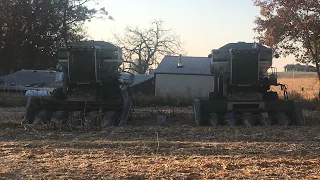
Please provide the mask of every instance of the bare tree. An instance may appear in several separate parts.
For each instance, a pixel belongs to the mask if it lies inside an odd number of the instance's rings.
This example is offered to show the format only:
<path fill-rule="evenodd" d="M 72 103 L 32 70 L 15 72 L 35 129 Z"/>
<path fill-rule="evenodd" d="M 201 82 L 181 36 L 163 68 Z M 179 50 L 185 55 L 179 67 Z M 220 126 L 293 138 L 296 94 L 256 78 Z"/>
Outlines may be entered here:
<path fill-rule="evenodd" d="M 155 20 L 151 22 L 151 26 L 146 29 L 142 29 L 138 27 L 128 27 L 125 29 L 125 33 L 123 37 L 115 34 L 114 35 L 116 42 L 123 50 L 124 62 L 124 69 L 134 73 L 145 74 L 151 65 L 158 65 L 159 61 L 158 61 L 162 56 L 169 55 L 175 55 L 183 53 L 182 43 L 179 36 L 173 34 L 171 30 L 163 28 L 163 21 L 159 20 Z"/>

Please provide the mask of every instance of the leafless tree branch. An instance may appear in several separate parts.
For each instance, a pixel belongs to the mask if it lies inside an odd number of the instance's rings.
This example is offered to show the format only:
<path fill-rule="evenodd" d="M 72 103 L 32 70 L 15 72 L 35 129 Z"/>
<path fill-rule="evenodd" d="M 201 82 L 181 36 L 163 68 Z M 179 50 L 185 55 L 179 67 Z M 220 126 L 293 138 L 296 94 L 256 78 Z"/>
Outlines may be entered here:
<path fill-rule="evenodd" d="M 137 27 L 131 27 L 127 26 L 125 29 L 125 36 L 121 37 L 115 33 L 114 36 L 116 43 L 123 49 L 124 63 L 134 64 L 134 69 L 129 69 L 134 71 L 139 74 L 145 74 L 149 67 L 150 66 L 158 64 L 158 60 L 163 56 L 168 55 L 179 54 L 183 52 L 182 43 L 179 36 L 172 34 L 171 30 L 163 28 L 163 21 L 159 20 L 155 20 L 151 22 L 151 23 L 149 28 L 144 29 Z"/>

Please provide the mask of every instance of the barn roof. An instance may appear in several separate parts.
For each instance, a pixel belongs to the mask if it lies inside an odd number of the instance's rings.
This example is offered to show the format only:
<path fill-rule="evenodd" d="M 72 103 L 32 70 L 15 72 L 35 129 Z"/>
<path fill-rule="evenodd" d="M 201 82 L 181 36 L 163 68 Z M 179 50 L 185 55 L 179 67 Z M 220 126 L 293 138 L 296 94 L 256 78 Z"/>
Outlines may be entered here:
<path fill-rule="evenodd" d="M 54 84 L 55 82 L 55 73 L 54 71 L 46 70 L 22 70 L 0 77 L 0 79 L 6 83 L 15 85 L 19 85 L 24 86 L 33 84 L 37 83 L 40 84 L 40 83 L 48 85 L 49 84 Z"/>
<path fill-rule="evenodd" d="M 55 82 L 55 71 L 45 70 L 22 70 L 0 77 L 0 91 L 6 90 L 7 91 L 11 90 L 16 91 L 26 91 L 30 89 L 47 89 L 51 91 L 55 88 L 58 88 L 62 86 L 62 82 Z M 131 86 L 134 86 L 139 84 L 152 78 L 153 78 L 153 75 L 135 75 L 133 83 Z M 129 75 L 123 75 L 119 78 L 124 78 Z"/>
<path fill-rule="evenodd" d="M 182 56 L 182 67 L 177 67 L 179 56 L 165 56 L 161 62 L 158 66 L 154 73 L 157 74 L 172 74 L 201 75 L 210 75 L 211 73 L 210 60 L 208 57 L 198 57 Z"/>
<path fill-rule="evenodd" d="M 151 79 L 155 76 L 152 75 L 138 74 L 134 76 L 133 83 L 132 82 L 131 86 L 134 86 L 141 83 Z M 124 74 L 120 76 L 120 79 L 128 78 L 130 75 L 126 74 Z"/>
<path fill-rule="evenodd" d="M 46 70 L 22 70 L 0 77 L 0 91 L 26 91 L 30 89 L 46 89 L 50 91 L 63 85 L 60 82 L 56 83 L 55 80 L 55 73 L 54 71 Z"/>

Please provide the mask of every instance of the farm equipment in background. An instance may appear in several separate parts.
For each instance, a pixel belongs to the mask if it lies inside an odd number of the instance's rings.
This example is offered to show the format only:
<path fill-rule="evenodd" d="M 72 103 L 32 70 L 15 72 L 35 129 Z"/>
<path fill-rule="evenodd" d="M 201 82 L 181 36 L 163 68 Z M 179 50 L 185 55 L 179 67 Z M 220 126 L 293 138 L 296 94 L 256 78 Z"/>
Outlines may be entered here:
<path fill-rule="evenodd" d="M 73 125 L 83 125 L 93 127 L 97 127 L 119 126 L 125 124 L 131 116 L 132 104 L 132 100 L 129 86 L 133 81 L 134 76 L 131 74 L 131 78 L 123 81 L 120 80 L 120 66 L 122 63 L 122 50 L 118 47 L 105 41 L 80 41 L 72 43 L 67 47 L 62 47 L 58 49 L 58 54 L 57 77 L 61 74 L 62 87 L 56 89 L 51 93 L 49 97 L 44 97 L 30 96 L 27 103 L 25 117 L 25 121 L 30 124 L 46 123 L 50 121 L 69 122 Z"/>
<path fill-rule="evenodd" d="M 288 100 L 287 87 L 277 82 L 277 73 L 276 68 L 272 67 L 273 53 L 271 49 L 259 44 L 253 43 L 237 42 L 239 43 L 229 43 L 216 50 L 212 50 L 208 57 L 211 59 L 211 67 L 214 78 L 214 91 L 209 94 L 209 99 L 205 100 L 196 99 L 193 103 L 194 112 L 196 125 L 200 126 L 207 125 L 228 125 L 232 126 L 243 125 L 249 126 L 262 125 L 305 125 L 305 121 L 299 101 Z M 284 98 L 279 100 L 277 92 L 271 91 L 271 86 L 280 87 L 283 92 Z"/>

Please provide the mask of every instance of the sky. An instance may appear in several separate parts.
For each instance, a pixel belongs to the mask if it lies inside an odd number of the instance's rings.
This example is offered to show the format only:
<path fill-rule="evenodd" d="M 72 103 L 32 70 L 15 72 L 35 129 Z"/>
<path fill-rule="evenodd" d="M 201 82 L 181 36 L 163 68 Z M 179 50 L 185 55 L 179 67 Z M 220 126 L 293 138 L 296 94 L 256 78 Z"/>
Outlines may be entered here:
<path fill-rule="evenodd" d="M 253 0 L 163 0 L 98 0 L 100 4 L 96 7 L 104 7 L 115 20 L 97 20 L 95 19 L 90 22 L 86 23 L 88 35 L 90 39 L 97 40 L 112 41 L 113 37 L 112 33 L 122 34 L 127 25 L 132 26 L 138 26 L 142 28 L 147 28 L 151 21 L 155 19 L 160 19 L 164 21 L 164 27 L 172 30 L 175 34 L 179 35 L 184 43 L 184 48 L 188 56 L 202 56 L 207 57 L 212 49 L 216 49 L 228 43 L 241 41 L 248 42 L 253 42 L 256 35 L 253 30 L 255 26 L 254 21 L 257 15 L 259 17 L 260 8 L 253 5 Z M 293 55 L 285 58 L 273 59 L 273 65 L 280 72 L 286 64 L 296 63 Z"/>

